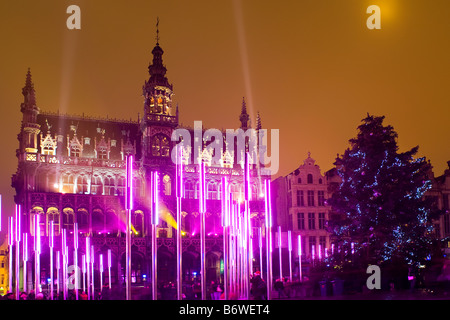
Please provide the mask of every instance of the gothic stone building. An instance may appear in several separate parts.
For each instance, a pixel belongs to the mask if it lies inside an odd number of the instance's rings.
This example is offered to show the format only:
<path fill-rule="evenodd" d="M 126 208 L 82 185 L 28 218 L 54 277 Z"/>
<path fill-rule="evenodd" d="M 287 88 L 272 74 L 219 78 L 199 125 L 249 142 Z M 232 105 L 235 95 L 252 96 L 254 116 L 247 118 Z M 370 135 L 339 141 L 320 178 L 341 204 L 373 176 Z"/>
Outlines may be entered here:
<path fill-rule="evenodd" d="M 133 175 L 134 209 L 132 213 L 132 283 L 143 284 L 150 279 L 151 261 L 151 243 L 148 188 L 151 172 L 157 170 L 160 174 L 160 221 L 157 229 L 158 239 L 158 280 L 174 281 L 176 272 L 175 248 L 176 222 L 175 167 L 170 156 L 174 144 L 171 140 L 172 132 L 179 127 L 178 107 L 172 106 L 173 86 L 168 81 L 162 59 L 163 51 L 158 42 L 152 51 L 153 59 L 148 68 L 150 77 L 143 85 L 144 107 L 143 117 L 135 121 L 130 121 L 66 115 L 41 111 L 36 102 L 34 85 L 29 71 L 22 91 L 24 98 L 21 108 L 23 119 L 18 137 L 19 145 L 16 154 L 18 161 L 17 171 L 12 178 L 12 186 L 16 189 L 15 202 L 22 206 L 22 230 L 33 236 L 33 217 L 40 214 L 40 224 L 42 247 L 48 248 L 49 223 L 53 220 L 55 236 L 59 235 L 62 229 L 67 229 L 69 248 L 73 247 L 71 234 L 75 221 L 78 225 L 82 243 L 85 236 L 91 236 L 97 258 L 100 253 L 105 257 L 108 250 L 112 250 L 112 285 L 123 284 L 125 271 L 125 217 L 124 196 L 126 171 L 125 162 L 127 155 L 134 155 Z M 221 236 L 220 202 L 221 176 L 227 176 L 235 200 L 243 191 L 243 163 L 237 163 L 235 152 L 224 152 L 220 165 L 211 165 L 211 151 L 203 144 L 202 159 L 207 162 L 206 173 L 207 199 L 206 208 L 206 256 L 207 280 L 220 280 L 223 242 Z M 198 165 L 190 164 L 184 167 L 185 194 L 182 200 L 183 274 L 185 281 L 191 281 L 200 274 L 199 245 Z M 264 180 L 271 177 L 267 175 L 254 180 L 250 205 L 253 226 L 258 227 L 264 222 L 264 200 L 259 197 Z M 41 258 L 42 271 L 40 275 L 43 285 L 49 274 L 49 255 L 44 249 Z M 248 129 L 250 120 L 243 100 L 239 121 L 243 130 Z M 30 287 L 34 277 L 32 265 L 33 253 L 31 249 L 28 270 Z M 257 177 L 256 165 L 251 168 L 251 176 Z M 84 255 L 84 248 L 80 245 L 79 256 Z M 193 153 L 184 152 L 193 161 Z M 259 114 L 257 122 L 260 128 Z"/>

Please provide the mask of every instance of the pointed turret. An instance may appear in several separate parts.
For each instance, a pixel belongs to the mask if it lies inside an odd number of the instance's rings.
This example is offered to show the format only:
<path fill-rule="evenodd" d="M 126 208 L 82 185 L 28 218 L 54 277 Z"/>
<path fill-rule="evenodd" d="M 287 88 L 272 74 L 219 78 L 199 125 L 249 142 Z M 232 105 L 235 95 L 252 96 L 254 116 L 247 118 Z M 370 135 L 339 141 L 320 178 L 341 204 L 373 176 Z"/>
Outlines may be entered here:
<path fill-rule="evenodd" d="M 21 105 L 21 112 L 30 111 L 39 112 L 39 108 L 36 105 L 36 99 L 34 85 L 32 81 L 32 77 L 31 72 L 29 67 L 27 72 L 25 85 L 22 90 L 22 93 L 24 97 L 24 101 Z"/>
<path fill-rule="evenodd" d="M 261 119 L 259 111 L 257 112 L 256 121 L 256 130 L 258 131 L 262 129 Z"/>
<path fill-rule="evenodd" d="M 243 96 L 241 112 L 239 119 L 241 123 L 241 129 L 245 131 L 246 130 L 249 128 L 249 123 L 248 125 L 249 120 L 249 116 L 247 112 L 245 99 Z"/>
<path fill-rule="evenodd" d="M 20 134 L 18 135 L 19 145 L 19 152 L 25 152 L 36 153 L 38 150 L 38 146 L 37 137 L 40 132 L 40 126 L 37 122 L 37 117 L 39 113 L 39 109 L 36 105 L 36 98 L 34 86 L 32 79 L 30 68 L 28 68 L 25 85 L 22 90 L 22 93 L 24 97 L 24 101 L 21 105 L 22 119 L 22 125 Z"/>

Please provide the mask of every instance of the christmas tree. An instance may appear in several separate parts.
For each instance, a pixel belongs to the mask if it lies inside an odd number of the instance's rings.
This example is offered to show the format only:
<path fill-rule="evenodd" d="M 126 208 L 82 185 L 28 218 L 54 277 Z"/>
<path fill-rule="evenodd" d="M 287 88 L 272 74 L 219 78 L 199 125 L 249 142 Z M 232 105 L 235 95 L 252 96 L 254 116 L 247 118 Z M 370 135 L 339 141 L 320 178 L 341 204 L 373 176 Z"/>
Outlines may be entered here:
<path fill-rule="evenodd" d="M 335 163 L 337 172 L 341 179 L 341 184 L 328 202 L 339 218 L 328 223 L 335 240 L 335 262 L 352 260 L 360 265 L 375 264 L 379 265 L 390 262 L 400 262 L 416 267 L 426 259 L 431 249 L 432 220 L 435 216 L 431 209 L 431 205 L 423 195 L 431 186 L 431 181 L 428 176 L 431 166 L 424 158 L 414 158 L 418 150 L 417 146 L 408 151 L 400 153 L 397 143 L 398 136 L 392 126 L 383 126 L 384 116 L 379 117 L 368 115 L 359 127 L 357 137 L 350 140 L 350 146 L 342 156 L 338 156 Z"/>

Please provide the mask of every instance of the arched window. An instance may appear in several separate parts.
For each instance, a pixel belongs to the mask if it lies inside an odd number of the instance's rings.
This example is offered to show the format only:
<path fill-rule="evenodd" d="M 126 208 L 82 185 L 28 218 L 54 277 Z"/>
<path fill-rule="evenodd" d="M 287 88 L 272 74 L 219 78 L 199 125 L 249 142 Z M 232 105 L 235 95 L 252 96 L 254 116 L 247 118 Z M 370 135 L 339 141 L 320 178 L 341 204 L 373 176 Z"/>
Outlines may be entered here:
<path fill-rule="evenodd" d="M 307 182 L 308 184 L 312 184 L 313 182 L 313 175 L 312 174 L 308 174 L 307 177 Z"/>
<path fill-rule="evenodd" d="M 140 210 L 135 210 L 132 216 L 132 220 L 131 222 L 133 226 L 135 231 L 134 235 L 142 237 L 143 235 L 144 215 L 142 211 Z"/>
<path fill-rule="evenodd" d="M 95 174 L 92 178 L 91 188 L 91 192 L 92 194 L 101 195 L 103 194 L 103 187 L 102 182 L 100 177 L 96 175 Z"/>
<path fill-rule="evenodd" d="M 158 134 L 154 136 L 153 135 L 151 144 L 152 146 L 152 156 L 154 156 L 169 157 L 170 153 L 170 142 L 167 136 L 166 136 L 162 134 Z"/>
<path fill-rule="evenodd" d="M 87 176 L 83 175 L 80 175 L 77 179 L 77 193 L 84 194 L 88 193 L 88 180 Z"/>
<path fill-rule="evenodd" d="M 81 155 L 81 147 L 80 149 L 79 145 L 72 145 L 70 152 L 70 156 L 75 157 L 80 157 Z"/>
<path fill-rule="evenodd" d="M 207 199 L 217 200 L 217 184 L 215 182 L 211 181 L 209 181 L 207 185 Z"/>
<path fill-rule="evenodd" d="M 62 179 L 63 183 L 63 190 L 62 188 L 63 193 L 73 193 L 74 191 L 74 179 L 72 175 L 65 174 Z"/>
<path fill-rule="evenodd" d="M 230 186 L 230 192 L 231 192 L 233 196 L 233 200 L 237 201 L 239 199 L 240 195 L 240 185 L 236 183 L 231 183 Z"/>
<path fill-rule="evenodd" d="M 77 217 L 76 217 L 78 225 L 78 229 L 82 232 L 87 232 L 89 229 L 89 218 L 87 210 L 83 208 L 81 208 L 77 210 Z"/>
<path fill-rule="evenodd" d="M 163 177 L 164 193 L 166 196 L 170 196 L 171 194 L 171 180 L 170 176 L 166 175 Z"/>
<path fill-rule="evenodd" d="M 118 187 L 117 185 L 118 190 L 118 194 L 122 196 L 125 195 L 126 179 L 125 177 L 119 177 L 118 180 Z"/>
<path fill-rule="evenodd" d="M 110 176 L 106 176 L 104 180 L 104 194 L 107 195 L 114 195 L 115 183 L 114 178 Z"/>
<path fill-rule="evenodd" d="M 63 227 L 69 230 L 73 230 L 74 218 L 74 212 L 72 208 L 67 208 L 63 209 Z"/>
<path fill-rule="evenodd" d="M 195 182 L 191 181 L 186 181 L 185 184 L 184 188 L 185 194 L 184 193 L 185 198 L 190 199 L 194 199 L 195 197 Z"/>

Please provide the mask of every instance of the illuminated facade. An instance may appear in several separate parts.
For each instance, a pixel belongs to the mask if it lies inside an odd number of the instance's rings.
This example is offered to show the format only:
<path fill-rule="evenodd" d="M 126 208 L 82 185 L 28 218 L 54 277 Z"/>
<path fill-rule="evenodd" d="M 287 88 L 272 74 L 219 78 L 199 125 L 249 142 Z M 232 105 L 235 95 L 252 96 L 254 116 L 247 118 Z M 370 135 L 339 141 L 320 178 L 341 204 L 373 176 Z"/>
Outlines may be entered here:
<path fill-rule="evenodd" d="M 41 111 L 37 104 L 31 73 L 27 73 L 25 86 L 22 91 L 24 98 L 21 108 L 23 119 L 18 138 L 20 146 L 17 150 L 18 168 L 12 179 L 12 186 L 16 189 L 15 202 L 23 207 L 23 229 L 33 234 L 33 217 L 39 214 L 43 248 L 48 246 L 49 225 L 53 220 L 55 236 L 59 235 L 62 229 L 72 232 L 75 221 L 82 237 L 90 235 L 97 255 L 113 251 L 112 284 L 123 284 L 125 253 L 125 211 L 126 155 L 134 155 L 133 176 L 134 208 L 131 219 L 133 228 L 132 245 L 132 282 L 139 284 L 150 279 L 151 231 L 149 189 L 151 172 L 156 171 L 160 173 L 161 210 L 158 228 L 158 280 L 175 281 L 175 244 L 176 224 L 175 167 L 170 156 L 174 145 L 171 139 L 173 131 L 179 127 L 178 108 L 172 105 L 173 88 L 166 76 L 166 69 L 162 60 L 163 51 L 158 42 L 152 51 L 153 59 L 148 68 L 150 77 L 143 85 L 144 111 L 142 118 L 134 120 L 121 120 L 65 115 Z M 243 192 L 243 163 L 238 163 L 236 153 L 227 151 L 223 153 L 220 165 L 211 165 L 211 151 L 202 142 L 201 158 L 208 164 L 206 170 L 206 235 L 207 280 L 220 281 L 223 242 L 221 238 L 221 178 L 227 175 L 234 199 L 238 199 Z M 190 281 L 198 275 L 200 266 L 199 253 L 198 165 L 186 163 L 184 176 L 185 194 L 182 200 L 183 270 L 183 280 Z M 253 227 L 258 227 L 264 222 L 264 200 L 260 198 L 264 181 L 271 176 L 260 176 L 254 165 L 251 174 L 252 200 L 250 206 Z M 239 120 L 244 131 L 249 127 L 249 117 L 243 100 Z M 30 251 L 29 270 L 29 284 L 34 276 L 32 266 L 33 255 Z M 193 162 L 193 152 L 187 148 L 184 152 L 184 161 L 189 157 Z M 44 285 L 49 273 L 44 268 L 40 277 Z M 49 259 L 44 250 L 41 257 L 44 266 Z M 68 246 L 72 246 L 73 237 L 67 236 Z M 260 125 L 259 116 L 256 122 Z"/>
<path fill-rule="evenodd" d="M 302 260 L 306 263 L 312 264 L 324 258 L 330 251 L 330 233 L 326 230 L 331 208 L 327 205 L 328 193 L 328 185 L 327 177 L 321 174 L 320 167 L 314 163 L 315 161 L 308 152 L 308 156 L 304 161 L 297 169 L 285 176 L 279 178 L 273 181 L 273 191 L 272 196 L 277 219 L 276 223 L 281 227 L 283 233 L 291 229 L 294 240 L 299 234 L 302 238 Z M 298 245 L 295 240 L 293 244 L 295 255 L 295 262 L 298 258 Z"/>

